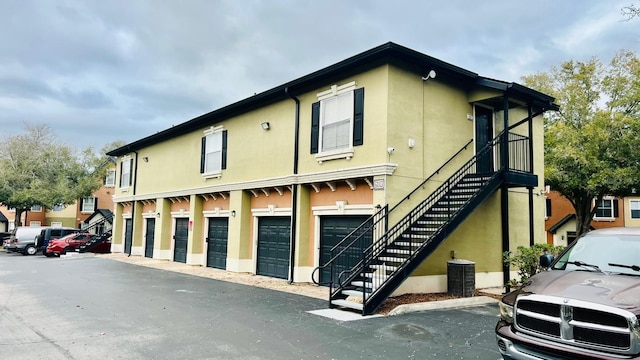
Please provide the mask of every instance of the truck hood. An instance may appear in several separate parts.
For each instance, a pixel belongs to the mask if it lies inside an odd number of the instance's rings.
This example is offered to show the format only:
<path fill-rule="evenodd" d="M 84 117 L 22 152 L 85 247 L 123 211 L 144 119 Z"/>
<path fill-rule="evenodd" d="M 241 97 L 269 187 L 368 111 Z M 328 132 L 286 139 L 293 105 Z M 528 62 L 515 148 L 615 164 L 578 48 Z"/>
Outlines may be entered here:
<path fill-rule="evenodd" d="M 532 293 L 586 301 L 625 309 L 640 316 L 640 276 L 618 275 L 586 271 L 568 271 L 550 270 L 535 275 L 520 290 L 521 294 Z"/>

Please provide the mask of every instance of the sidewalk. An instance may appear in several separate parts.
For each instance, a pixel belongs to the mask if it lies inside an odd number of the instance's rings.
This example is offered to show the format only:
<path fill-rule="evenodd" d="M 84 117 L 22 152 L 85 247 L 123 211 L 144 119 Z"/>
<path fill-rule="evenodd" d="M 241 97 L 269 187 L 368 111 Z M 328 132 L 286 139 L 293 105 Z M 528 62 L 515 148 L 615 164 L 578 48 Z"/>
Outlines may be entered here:
<path fill-rule="evenodd" d="M 251 274 L 231 272 L 218 269 L 175 262 L 138 256 L 131 256 L 121 253 L 112 253 L 110 254 L 95 254 L 95 256 L 111 260 L 124 262 L 140 266 L 144 266 L 157 269 L 177 272 L 190 275 L 270 289 L 326 300 L 330 297 L 328 288 L 306 283 L 297 283 L 289 284 L 286 280 Z M 496 299 L 486 296 L 476 296 L 474 297 L 420 303 L 404 304 L 398 306 L 388 314 L 391 315 L 398 315 L 412 312 L 478 306 L 497 303 Z M 500 293 L 501 289 L 483 289 L 487 293 Z M 86 255 L 72 254 L 70 258 Z"/>

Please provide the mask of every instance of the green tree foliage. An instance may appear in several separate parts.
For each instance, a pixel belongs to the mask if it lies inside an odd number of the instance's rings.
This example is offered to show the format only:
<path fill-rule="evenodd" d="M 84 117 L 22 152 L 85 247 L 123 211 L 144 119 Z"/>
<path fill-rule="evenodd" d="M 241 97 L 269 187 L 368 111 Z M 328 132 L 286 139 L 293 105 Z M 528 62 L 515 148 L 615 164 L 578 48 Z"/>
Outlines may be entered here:
<path fill-rule="evenodd" d="M 550 72 L 523 77 L 525 84 L 555 97 L 561 111 L 549 114 L 545 119 L 545 182 L 569 200 L 574 207 L 577 223 L 577 235 L 588 232 L 595 211 L 594 202 L 599 203 L 605 195 L 628 196 L 640 189 L 640 116 L 640 59 L 632 52 L 620 51 L 606 67 L 596 57 L 584 62 L 570 60 L 559 67 L 553 67 Z"/>
<path fill-rule="evenodd" d="M 543 270 L 540 266 L 540 256 L 546 253 L 552 254 L 555 257 L 564 250 L 564 246 L 556 246 L 545 244 L 535 244 L 531 247 L 519 246 L 516 253 L 510 251 L 503 253 L 503 262 L 507 265 L 517 267 L 519 279 L 512 279 L 509 285 L 512 286 L 517 286 L 526 282 L 530 277 Z"/>
<path fill-rule="evenodd" d="M 16 227 L 21 225 L 21 215 L 35 205 L 39 205 L 49 209 L 58 204 L 65 205 L 73 204 L 77 199 L 89 196 L 102 185 L 106 157 L 96 156 L 90 148 L 78 153 L 73 149 L 65 145 L 59 144 L 50 128 L 46 125 L 37 125 L 25 124 L 24 133 L 5 137 L 0 143 L 0 203 L 16 210 Z"/>

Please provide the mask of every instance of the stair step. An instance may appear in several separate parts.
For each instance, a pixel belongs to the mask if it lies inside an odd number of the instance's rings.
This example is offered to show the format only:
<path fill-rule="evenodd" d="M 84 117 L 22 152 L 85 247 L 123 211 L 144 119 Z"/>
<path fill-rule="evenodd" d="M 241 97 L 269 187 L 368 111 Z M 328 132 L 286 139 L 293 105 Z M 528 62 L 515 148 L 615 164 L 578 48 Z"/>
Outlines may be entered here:
<path fill-rule="evenodd" d="M 411 234 L 403 233 L 402 236 L 402 238 L 409 239 L 422 239 L 426 240 L 430 238 L 431 236 L 432 235 L 415 234 Z"/>
<path fill-rule="evenodd" d="M 381 271 L 394 271 L 398 269 L 398 267 L 394 266 L 393 266 L 382 264 L 378 265 L 371 265 L 368 267 Z"/>
<path fill-rule="evenodd" d="M 413 242 L 401 241 L 397 241 L 399 242 L 394 242 L 394 245 L 404 247 L 418 247 L 422 245 L 422 243 L 420 242 Z"/>
<path fill-rule="evenodd" d="M 341 292 L 343 295 L 350 296 L 362 299 L 363 297 L 364 296 L 362 291 L 354 290 L 342 290 Z"/>
<path fill-rule="evenodd" d="M 389 276 L 378 273 L 372 272 L 374 273 L 365 273 L 364 276 L 369 279 L 376 280 L 374 281 L 380 282 L 385 280 L 390 277 Z"/>
<path fill-rule="evenodd" d="M 387 250 L 386 251 L 391 254 L 402 254 L 409 255 L 413 252 L 410 250 L 394 248 L 387 248 Z"/>
<path fill-rule="evenodd" d="M 374 288 L 373 287 L 372 283 L 368 282 L 358 281 L 352 281 L 351 284 L 352 285 L 356 287 L 370 289 Z"/>
<path fill-rule="evenodd" d="M 361 310 L 363 309 L 363 304 L 350 301 L 346 300 L 339 299 L 337 300 L 333 300 L 332 299 L 331 304 L 339 307 L 344 307 L 353 309 L 362 311 Z"/>

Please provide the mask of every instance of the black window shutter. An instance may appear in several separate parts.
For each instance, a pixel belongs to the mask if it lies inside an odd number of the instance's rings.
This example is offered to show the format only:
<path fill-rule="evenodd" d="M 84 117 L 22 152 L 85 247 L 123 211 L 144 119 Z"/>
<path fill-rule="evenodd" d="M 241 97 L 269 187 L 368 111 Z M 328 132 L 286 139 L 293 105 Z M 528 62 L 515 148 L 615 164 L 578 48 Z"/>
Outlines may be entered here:
<path fill-rule="evenodd" d="M 124 162 L 123 160 L 120 164 L 120 179 L 119 186 L 122 187 L 123 185 L 123 166 Z"/>
<path fill-rule="evenodd" d="M 319 134 L 320 124 L 319 126 L 320 118 L 320 102 L 312 103 L 312 110 L 311 133 L 311 147 L 310 151 L 312 155 L 318 153 L 319 145 Z"/>
<path fill-rule="evenodd" d="M 96 197 L 94 197 L 94 211 L 98 209 L 98 198 Z"/>
<path fill-rule="evenodd" d="M 129 162 L 129 186 L 132 186 L 133 176 L 133 159 L 130 159 Z"/>
<path fill-rule="evenodd" d="M 201 138 L 201 154 L 200 169 L 200 173 L 204 173 L 205 169 L 205 162 L 206 136 L 205 136 Z"/>
<path fill-rule="evenodd" d="M 84 203 L 84 198 L 81 198 L 80 200 L 80 204 L 79 211 L 82 212 Z"/>
<path fill-rule="evenodd" d="M 354 91 L 354 117 L 353 146 L 363 145 L 363 141 L 364 103 L 364 88 L 360 88 L 355 90 Z"/>
<path fill-rule="evenodd" d="M 552 216 L 551 199 L 547 198 L 546 201 L 546 215 L 547 217 L 551 217 Z"/>
<path fill-rule="evenodd" d="M 227 135 L 228 131 L 226 130 L 222 132 L 222 146 L 221 157 L 222 155 L 221 164 L 221 169 L 226 169 L 227 167 Z"/>
<path fill-rule="evenodd" d="M 618 201 L 619 200 L 615 199 L 612 201 L 613 211 L 613 217 L 617 218 L 618 217 L 619 217 L 618 205 Z"/>

